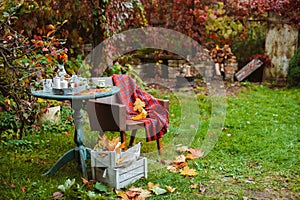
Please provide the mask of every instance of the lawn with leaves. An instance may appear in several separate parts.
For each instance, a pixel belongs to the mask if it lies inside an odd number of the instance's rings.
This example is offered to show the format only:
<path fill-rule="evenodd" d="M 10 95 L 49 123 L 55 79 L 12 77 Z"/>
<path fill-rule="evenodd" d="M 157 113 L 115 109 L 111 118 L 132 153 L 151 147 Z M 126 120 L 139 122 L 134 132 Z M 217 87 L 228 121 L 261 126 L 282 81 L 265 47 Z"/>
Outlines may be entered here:
<path fill-rule="evenodd" d="M 241 86 L 231 86 L 228 92 L 227 101 L 228 105 L 224 127 L 221 135 L 214 149 L 206 156 L 187 161 L 188 167 L 194 171 L 179 172 L 170 172 L 167 164 L 162 168 L 150 171 L 147 179 L 142 179 L 117 192 L 101 183 L 83 183 L 80 172 L 76 170 L 76 163 L 70 162 L 53 175 L 49 176 L 42 176 L 56 161 L 65 152 L 74 147 L 72 123 L 46 124 L 39 127 L 28 129 L 28 133 L 22 141 L 13 140 L 7 141 L 1 141 L 0 166 L 0 199 L 51 199 L 52 194 L 65 194 L 61 199 L 75 199 L 79 196 L 84 199 L 116 199 L 117 195 L 132 194 L 132 187 L 149 191 L 151 195 L 148 199 L 300 199 L 300 193 L 300 89 L 275 88 L 271 89 L 265 85 L 257 85 L 246 83 Z M 202 88 L 198 88 L 200 104 L 199 127 L 196 138 L 201 140 L 207 133 L 209 122 L 210 103 L 209 98 L 201 93 L 206 91 Z M 180 123 L 180 112 L 176 100 L 170 95 L 164 95 L 170 98 L 171 105 L 170 110 L 170 132 L 162 139 L 165 145 L 172 142 L 174 137 L 177 137 L 176 128 Z M 143 144 L 142 152 L 156 150 L 156 143 Z M 75 179 L 74 184 L 63 193 L 67 183 L 71 183 Z M 197 143 L 193 143 L 190 148 L 197 148 Z"/>

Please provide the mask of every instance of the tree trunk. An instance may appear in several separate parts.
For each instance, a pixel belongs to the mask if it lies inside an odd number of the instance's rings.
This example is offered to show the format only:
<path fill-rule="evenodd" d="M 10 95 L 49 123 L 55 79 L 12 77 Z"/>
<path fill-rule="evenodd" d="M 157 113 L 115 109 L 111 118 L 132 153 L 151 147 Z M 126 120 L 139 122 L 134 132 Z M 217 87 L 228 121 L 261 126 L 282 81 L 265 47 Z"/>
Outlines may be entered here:
<path fill-rule="evenodd" d="M 266 53 L 269 57 L 274 65 L 274 67 L 265 67 L 264 72 L 264 81 L 272 82 L 274 81 L 278 84 L 285 84 L 287 79 L 288 68 L 289 62 L 295 53 L 297 49 L 298 39 L 298 30 L 294 28 L 289 25 L 279 16 L 271 12 L 269 16 L 269 21 L 267 25 L 267 31 L 265 47 Z"/>

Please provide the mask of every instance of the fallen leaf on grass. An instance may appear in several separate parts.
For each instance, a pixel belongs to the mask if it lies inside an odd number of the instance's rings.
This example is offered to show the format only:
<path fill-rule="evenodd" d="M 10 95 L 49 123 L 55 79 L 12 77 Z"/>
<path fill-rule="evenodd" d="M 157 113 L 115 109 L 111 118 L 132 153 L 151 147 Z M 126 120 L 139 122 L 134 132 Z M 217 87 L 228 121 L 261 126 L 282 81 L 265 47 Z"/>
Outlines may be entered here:
<path fill-rule="evenodd" d="M 53 200 L 61 198 L 65 195 L 61 192 L 54 192 L 51 197 L 51 199 L 55 199 Z"/>
<path fill-rule="evenodd" d="M 126 193 L 122 191 L 116 191 L 117 198 L 118 197 L 119 197 L 123 199 L 124 200 L 130 200 Z"/>
<path fill-rule="evenodd" d="M 185 162 L 185 158 L 186 159 L 184 155 L 181 155 L 177 157 L 176 158 L 173 162 L 174 163 L 181 163 Z"/>
<path fill-rule="evenodd" d="M 139 193 L 138 200 L 144 200 L 149 197 L 151 197 L 151 192 L 147 190 L 143 190 L 140 194 Z"/>
<path fill-rule="evenodd" d="M 21 189 L 23 193 L 24 192 L 25 194 L 26 190 L 26 187 L 22 187 Z"/>
<path fill-rule="evenodd" d="M 199 189 L 202 194 L 204 194 L 206 189 L 204 189 L 206 188 L 202 185 L 201 184 Z"/>
<path fill-rule="evenodd" d="M 167 170 L 170 172 L 177 173 L 178 171 L 176 167 L 172 166 L 167 166 Z"/>
<path fill-rule="evenodd" d="M 182 168 L 188 165 L 187 164 L 186 162 L 182 162 L 180 163 L 173 163 L 172 166 L 176 168 Z"/>
<path fill-rule="evenodd" d="M 193 160 L 194 158 L 192 154 L 188 154 L 185 156 L 187 160 Z"/>
<path fill-rule="evenodd" d="M 180 174 L 182 175 L 189 176 L 196 176 L 198 174 L 195 169 L 190 169 L 189 166 L 185 166 L 183 170 L 180 170 Z"/>
<path fill-rule="evenodd" d="M 202 157 L 204 154 L 201 150 L 202 149 L 196 148 L 189 148 L 188 150 L 192 155 L 194 159 Z"/>
<path fill-rule="evenodd" d="M 129 199 L 130 198 L 131 199 L 138 196 L 138 195 L 141 193 L 132 191 L 128 191 L 126 192 L 125 192 Z"/>
<path fill-rule="evenodd" d="M 177 152 L 182 153 L 186 152 L 188 149 L 188 147 L 186 146 L 182 146 L 177 148 Z"/>
<path fill-rule="evenodd" d="M 159 186 L 157 187 L 161 186 L 159 184 L 155 184 L 152 182 L 148 182 L 148 184 L 147 184 L 149 189 L 155 186 Z"/>
<path fill-rule="evenodd" d="M 177 189 L 170 186 L 166 186 L 166 188 L 169 193 L 172 193 Z"/>
<path fill-rule="evenodd" d="M 157 186 L 153 186 L 150 190 L 154 192 L 156 195 L 160 195 L 165 193 L 168 191 L 164 189 Z"/>
<path fill-rule="evenodd" d="M 198 186 L 198 184 L 193 184 L 189 186 L 189 188 L 194 189 L 196 189 Z"/>

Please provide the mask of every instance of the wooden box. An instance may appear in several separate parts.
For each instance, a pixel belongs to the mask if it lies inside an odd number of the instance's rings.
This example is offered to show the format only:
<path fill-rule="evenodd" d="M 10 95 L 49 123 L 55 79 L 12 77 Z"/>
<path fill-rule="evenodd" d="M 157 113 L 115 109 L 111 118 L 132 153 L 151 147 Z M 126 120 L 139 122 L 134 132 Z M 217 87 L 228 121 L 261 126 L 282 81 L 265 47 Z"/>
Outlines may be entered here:
<path fill-rule="evenodd" d="M 111 187 L 113 187 L 117 189 L 123 188 L 127 185 L 133 183 L 142 177 L 147 178 L 147 158 L 143 157 L 140 157 L 139 159 L 127 167 L 123 168 L 108 168 L 98 167 L 92 166 L 92 178 L 97 181 L 103 182 L 107 184 Z"/>
<path fill-rule="evenodd" d="M 91 165 L 94 167 L 106 167 L 111 168 L 122 167 L 127 166 L 136 161 L 140 156 L 140 151 L 141 143 L 139 143 L 134 146 L 128 149 L 127 151 L 123 152 L 117 153 L 114 151 L 98 151 L 92 150 L 91 153 Z"/>

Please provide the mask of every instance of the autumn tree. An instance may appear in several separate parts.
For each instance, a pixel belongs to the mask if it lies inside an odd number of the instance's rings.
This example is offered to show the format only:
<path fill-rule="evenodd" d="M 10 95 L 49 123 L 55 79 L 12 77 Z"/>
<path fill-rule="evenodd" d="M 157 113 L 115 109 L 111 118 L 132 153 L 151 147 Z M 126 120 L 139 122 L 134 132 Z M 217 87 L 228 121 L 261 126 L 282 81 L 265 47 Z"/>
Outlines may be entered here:
<path fill-rule="evenodd" d="M 276 79 L 277 76 L 286 76 L 286 64 L 294 53 L 297 45 L 297 30 L 300 26 L 300 13 L 299 0 L 222 0 L 174 0 L 160 1 L 156 0 L 152 1 L 143 0 L 146 12 L 146 16 L 150 25 L 168 28 L 178 31 L 191 37 L 204 46 L 210 48 L 217 44 L 231 44 L 235 40 L 245 40 L 250 29 L 248 28 L 251 22 L 268 22 L 268 28 L 272 28 L 269 24 L 281 23 L 286 31 L 282 31 L 281 35 L 292 30 L 293 33 L 280 40 L 283 45 L 288 43 L 289 48 L 282 50 L 277 51 L 286 53 L 279 58 L 268 52 L 268 49 L 279 49 L 275 45 L 276 41 L 266 42 L 266 52 L 271 58 L 273 62 L 279 61 L 275 66 L 270 76 Z M 279 38 L 279 34 L 273 38 Z M 270 34 L 266 39 L 270 38 Z M 286 54 L 290 56 L 285 57 Z"/>

